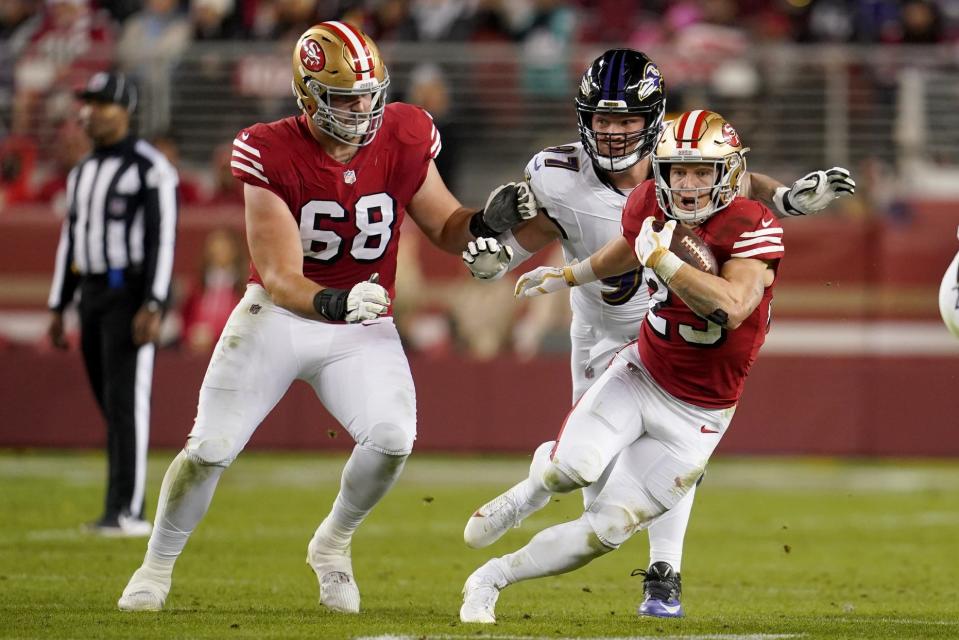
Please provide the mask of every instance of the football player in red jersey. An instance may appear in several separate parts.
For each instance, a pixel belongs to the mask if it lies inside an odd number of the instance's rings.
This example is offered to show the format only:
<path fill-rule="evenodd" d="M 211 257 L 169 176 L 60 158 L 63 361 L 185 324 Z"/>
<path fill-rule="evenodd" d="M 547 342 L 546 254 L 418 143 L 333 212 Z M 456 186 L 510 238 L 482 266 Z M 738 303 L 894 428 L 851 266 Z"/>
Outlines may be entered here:
<path fill-rule="evenodd" d="M 550 244 L 561 243 L 566 262 L 584 261 L 613 238 L 620 236 L 622 211 L 629 193 L 653 174 L 649 155 L 659 141 L 666 109 L 666 83 L 657 65 L 642 52 L 621 48 L 608 50 L 596 58 L 584 73 L 575 102 L 581 141 L 548 148 L 535 155 L 526 167 L 526 178 L 540 208 L 540 215 L 493 239 L 481 238 L 469 243 L 462 259 L 478 279 L 498 278 Z M 570 328 L 573 405 L 589 389 L 615 353 L 636 336 L 651 304 L 638 269 L 575 289 L 569 294 L 572 317 Z M 649 563 L 643 579 L 643 600 L 636 611 L 643 616 L 682 617 L 682 608 L 665 603 L 679 601 L 683 544 L 697 488 L 691 489 L 682 501 L 649 526 Z M 835 167 L 825 171 L 813 171 L 787 187 L 770 177 L 751 171 L 740 179 L 740 195 L 762 201 L 780 218 L 812 214 L 824 209 L 833 199 L 854 193 L 855 183 L 846 169 Z M 472 548 L 487 547 L 519 523 L 530 502 L 525 480 L 474 511 L 465 527 L 464 540 Z M 523 276 L 537 284 L 545 278 L 561 275 L 561 269 L 545 265 Z M 584 505 L 594 500 L 594 486 L 583 489 Z M 555 442 L 541 443 L 541 456 L 549 452 Z"/>
<path fill-rule="evenodd" d="M 132 576 L 118 602 L 121 611 L 161 610 L 170 589 L 174 563 L 206 511 L 220 476 L 296 378 L 311 384 L 321 402 L 357 442 L 344 470 L 339 495 L 307 546 L 307 561 L 318 577 L 321 603 L 333 611 L 358 613 L 361 599 L 353 574 L 349 547 L 354 531 L 398 478 L 415 440 L 415 393 L 409 367 L 389 311 L 394 284 L 400 229 L 407 212 L 434 244 L 457 255 L 475 236 L 499 234 L 536 212 L 525 183 L 498 189 L 481 212 L 463 207 L 447 189 L 433 163 L 442 142 L 426 111 L 403 103 L 385 104 L 389 76 L 374 42 L 351 24 L 326 21 L 305 31 L 293 50 L 293 90 L 303 115 L 245 129 L 234 139 L 231 164 L 234 175 L 244 183 L 246 230 L 252 261 L 250 284 L 221 334 L 200 390 L 197 418 L 184 448 L 170 465 L 162 484 L 155 525 L 143 564 Z"/>
<path fill-rule="evenodd" d="M 782 229 L 774 215 L 762 204 L 738 196 L 746 152 L 732 126 L 715 112 L 695 111 L 682 114 L 665 129 L 652 157 L 653 177 L 632 191 L 623 210 L 622 233 L 585 261 L 563 268 L 556 277 L 518 284 L 518 293 L 532 297 L 643 267 L 653 298 L 636 342 L 624 347 L 571 411 L 551 452 L 534 457 L 529 479 L 533 491 L 546 496 L 591 485 L 596 496 L 579 519 L 548 528 L 516 552 L 489 561 L 467 578 L 460 615 L 462 622 L 495 623 L 495 603 L 501 589 L 519 581 L 571 571 L 616 548 L 680 501 L 699 479 L 710 456 L 729 426 L 747 374 L 767 333 L 774 275 L 783 254 Z M 676 223 L 688 225 L 712 250 L 722 268 L 718 277 L 685 264 L 668 249 Z M 679 608 L 679 600 L 664 599 L 662 606 Z M 668 220 L 659 232 L 652 225 L 654 220 Z"/>

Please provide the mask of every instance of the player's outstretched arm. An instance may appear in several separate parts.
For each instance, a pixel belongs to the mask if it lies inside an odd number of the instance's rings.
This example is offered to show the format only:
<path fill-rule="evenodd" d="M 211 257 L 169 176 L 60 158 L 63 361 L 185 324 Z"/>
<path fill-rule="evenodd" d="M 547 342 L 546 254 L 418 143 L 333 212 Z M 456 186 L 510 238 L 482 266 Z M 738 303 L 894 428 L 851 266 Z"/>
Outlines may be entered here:
<path fill-rule="evenodd" d="M 474 278 L 482 280 L 492 280 L 500 278 L 507 272 L 517 267 L 533 255 L 561 237 L 560 229 L 544 215 L 538 215 L 513 229 L 500 234 L 494 238 L 477 237 L 475 241 L 470 241 L 462 254 L 463 262 Z"/>
<path fill-rule="evenodd" d="M 848 170 L 841 167 L 834 167 L 827 170 L 814 171 L 797 180 L 789 187 L 775 183 L 771 201 L 765 197 L 766 191 L 771 184 L 763 187 L 764 196 L 762 199 L 780 218 L 814 214 L 824 209 L 837 198 L 855 194 L 855 182 Z"/>
<path fill-rule="evenodd" d="M 471 217 L 469 226 L 471 234 L 476 238 L 494 236 L 506 232 L 527 220 L 533 219 L 537 215 L 538 205 L 536 199 L 529 184 L 525 180 L 518 182 L 512 182 L 500 185 L 492 190 L 488 197 L 484 208 Z"/>
<path fill-rule="evenodd" d="M 303 276 L 303 253 L 299 229 L 285 202 L 267 189 L 245 184 L 244 190 L 247 237 L 251 256 L 266 289 L 276 304 L 302 316 L 319 320 L 357 322 L 374 318 L 386 312 L 389 304 L 388 294 L 373 278 L 368 282 L 358 283 L 349 290 L 322 287 Z"/>
<path fill-rule="evenodd" d="M 474 278 L 481 280 L 495 280 L 500 278 L 508 271 L 514 256 L 514 250 L 509 244 L 503 244 L 496 238 L 478 237 L 474 240 L 469 242 L 461 255 L 464 263 Z"/>
<path fill-rule="evenodd" d="M 780 217 L 785 217 L 776 208 L 773 200 L 777 189 L 784 188 L 784 184 L 777 180 L 767 175 L 750 171 L 748 173 L 748 180 L 744 182 L 740 195 L 746 198 L 756 200 L 763 203 L 772 210 L 777 212 L 776 215 Z"/>
<path fill-rule="evenodd" d="M 763 261 L 752 258 L 738 258 L 726 260 L 718 277 L 697 269 L 685 263 L 669 249 L 676 221 L 668 221 L 659 231 L 653 228 L 653 218 L 646 218 L 633 246 L 638 262 L 650 269 L 698 315 L 729 329 L 735 329 L 753 312 L 762 299 L 765 288 L 773 283 L 774 271 Z"/>
<path fill-rule="evenodd" d="M 623 236 L 616 236 L 585 261 L 563 267 L 540 267 L 524 274 L 518 279 L 514 292 L 517 297 L 533 297 L 557 291 L 569 287 L 582 285 L 600 279 L 622 274 L 637 268 L 640 264 L 632 248 Z"/>
<path fill-rule="evenodd" d="M 536 204 L 526 183 L 510 183 L 499 187 L 492 192 L 483 210 L 466 208 L 450 192 L 439 174 L 434 162 L 430 161 L 427 176 L 417 192 L 409 202 L 408 211 L 411 217 L 436 246 L 450 253 L 460 254 L 470 241 L 480 237 L 494 237 L 536 214 Z"/>
<path fill-rule="evenodd" d="M 469 220 L 476 210 L 464 207 L 449 190 L 442 179 L 433 161 L 430 162 L 426 178 L 407 206 L 407 210 L 410 216 L 434 245 L 450 253 L 459 254 L 470 240 L 475 237 L 469 232 Z"/>
<path fill-rule="evenodd" d="M 773 283 L 774 273 L 765 262 L 751 258 L 737 258 L 726 261 L 718 277 L 686 265 L 678 271 L 668 286 L 675 293 L 698 315 L 728 329 L 737 329 L 756 308 L 762 299 L 765 288 Z"/>

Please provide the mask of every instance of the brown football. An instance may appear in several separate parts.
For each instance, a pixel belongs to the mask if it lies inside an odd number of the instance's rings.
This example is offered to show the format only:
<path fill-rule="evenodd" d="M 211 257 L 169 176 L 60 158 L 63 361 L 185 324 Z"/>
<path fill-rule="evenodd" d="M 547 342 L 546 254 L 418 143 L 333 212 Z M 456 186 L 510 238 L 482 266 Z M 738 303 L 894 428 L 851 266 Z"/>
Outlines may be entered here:
<path fill-rule="evenodd" d="M 707 244 L 690 228 L 678 222 L 675 227 L 670 246 L 670 250 L 678 256 L 682 261 L 699 270 L 715 275 L 719 274 L 719 267 L 717 259 Z M 654 221 L 653 226 L 654 230 L 659 231 L 664 227 L 664 221 Z"/>

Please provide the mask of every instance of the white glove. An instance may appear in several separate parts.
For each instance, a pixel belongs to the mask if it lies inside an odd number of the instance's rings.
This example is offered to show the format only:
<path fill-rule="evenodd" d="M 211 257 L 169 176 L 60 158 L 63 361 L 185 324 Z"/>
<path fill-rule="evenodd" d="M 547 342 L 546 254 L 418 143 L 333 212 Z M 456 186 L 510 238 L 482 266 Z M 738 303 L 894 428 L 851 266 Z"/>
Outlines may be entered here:
<path fill-rule="evenodd" d="M 466 250 L 462 252 L 462 259 L 475 278 L 483 280 L 492 280 L 500 278 L 507 272 L 513 256 L 513 251 L 509 246 L 501 245 L 496 239 L 479 237 L 474 241 L 469 242 Z"/>
<path fill-rule="evenodd" d="M 643 266 L 651 268 L 664 283 L 668 285 L 673 276 L 683 263 L 669 248 L 676 225 L 676 220 L 670 220 L 664 224 L 661 230 L 657 231 L 653 228 L 654 218 L 650 216 L 645 219 L 634 244 L 634 250 L 638 259 Z"/>
<path fill-rule="evenodd" d="M 390 301 L 387 291 L 377 283 L 379 274 L 374 273 L 368 281 L 361 282 L 352 287 L 347 295 L 346 312 L 344 319 L 347 323 L 357 323 L 376 318 L 387 312 Z"/>
<path fill-rule="evenodd" d="M 570 267 L 553 267 L 543 266 L 523 274 L 517 281 L 514 291 L 515 297 L 534 297 L 562 290 L 577 285 L 576 281 L 569 272 Z"/>
<path fill-rule="evenodd" d="M 853 194 L 855 190 L 855 182 L 852 178 L 849 171 L 841 167 L 834 167 L 826 171 L 815 171 L 794 182 L 791 188 L 781 187 L 776 190 L 773 199 L 775 205 L 779 212 L 788 216 L 796 216 L 813 214 L 825 208 L 836 198 Z"/>
<path fill-rule="evenodd" d="M 654 231 L 653 226 L 654 218 L 650 216 L 645 219 L 634 243 L 634 250 L 641 264 L 647 267 L 654 268 L 666 251 L 668 253 L 676 223 L 675 219 L 665 223 L 660 231 Z"/>

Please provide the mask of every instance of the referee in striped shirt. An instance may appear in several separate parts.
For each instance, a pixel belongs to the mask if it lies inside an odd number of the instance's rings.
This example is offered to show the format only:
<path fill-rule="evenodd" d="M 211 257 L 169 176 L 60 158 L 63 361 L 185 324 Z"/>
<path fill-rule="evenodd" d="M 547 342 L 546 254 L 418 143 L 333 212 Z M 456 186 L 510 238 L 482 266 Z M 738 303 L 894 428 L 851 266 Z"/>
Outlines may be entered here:
<path fill-rule="evenodd" d="M 155 344 L 170 291 L 177 221 L 177 172 L 170 163 L 154 146 L 130 134 L 130 115 L 137 105 L 136 89 L 124 75 L 104 72 L 94 75 L 78 97 L 83 102 L 78 116 L 95 149 L 77 164 L 68 175 L 67 194 L 69 209 L 62 229 L 49 301 L 51 312 L 49 335 L 54 346 L 65 350 L 63 313 L 78 291 L 82 354 L 88 378 L 107 425 L 108 482 L 103 515 L 90 526 L 100 534 L 115 536 L 148 536 L 152 526 L 143 516 L 152 381 Z"/>

